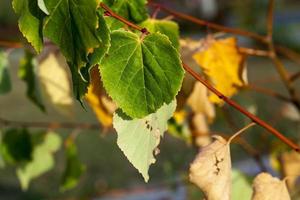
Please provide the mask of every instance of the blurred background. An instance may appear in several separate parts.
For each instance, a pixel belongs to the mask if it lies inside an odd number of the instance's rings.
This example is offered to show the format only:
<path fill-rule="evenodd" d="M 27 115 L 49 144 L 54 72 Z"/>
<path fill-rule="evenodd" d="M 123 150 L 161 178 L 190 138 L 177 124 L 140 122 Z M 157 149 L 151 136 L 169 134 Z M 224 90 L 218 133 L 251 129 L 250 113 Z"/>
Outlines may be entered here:
<path fill-rule="evenodd" d="M 126 199 L 130 200 L 141 199 L 149 200 L 164 199 L 180 200 L 187 199 L 200 199 L 202 194 L 199 189 L 188 182 L 188 172 L 189 166 L 197 153 L 197 149 L 183 139 L 166 134 L 160 145 L 160 153 L 157 157 L 157 163 L 150 167 L 150 182 L 146 184 L 135 168 L 128 161 L 116 144 L 116 134 L 111 130 L 76 130 L 77 137 L 76 141 L 79 159 L 86 167 L 78 185 L 74 189 L 64 192 L 60 191 L 61 178 L 66 164 L 63 149 L 59 150 L 55 155 L 55 165 L 53 169 L 32 181 L 28 190 L 22 191 L 13 166 L 7 166 L 0 169 L 0 200 L 34 199 L 86 199 L 109 200 Z M 207 20 L 225 25 L 265 34 L 265 19 L 268 0 L 166 0 L 154 1 L 176 10 Z M 17 77 L 19 60 L 24 54 L 22 49 L 12 51 L 9 58 L 9 71 L 13 84 L 12 90 L 9 94 L 0 96 L 0 118 L 21 121 L 45 121 L 97 123 L 97 119 L 91 109 L 87 105 L 85 111 L 77 102 L 72 116 L 66 117 L 47 105 L 47 113 L 42 113 L 25 96 L 26 89 L 24 83 Z M 283 169 L 279 167 L 278 155 L 289 150 L 275 138 L 260 128 L 256 127 L 248 131 L 243 138 L 249 142 L 260 154 L 259 158 L 250 155 L 238 144 L 232 146 L 231 151 L 236 180 L 235 195 L 238 195 L 239 187 L 249 187 L 248 181 L 262 169 L 281 177 Z M 270 123 L 291 138 L 300 141 L 300 115 L 289 105 L 268 96 L 247 90 L 239 93 L 234 99 Z M 292 49 L 300 54 L 300 0 L 277 0 L 276 4 L 274 37 L 276 43 Z M 247 64 L 249 80 L 252 83 L 287 94 L 286 90 L 280 81 L 272 62 L 267 58 L 250 57 Z M 17 18 L 12 9 L 11 0 L 0 0 L 0 40 L 18 41 L 23 40 L 17 26 Z M 217 118 L 210 128 L 214 132 L 221 132 L 229 135 L 249 122 L 249 121 L 226 105 L 224 109 L 217 109 Z M 200 28 L 190 23 L 179 20 L 181 36 L 196 39 L 202 38 L 214 31 L 204 28 Z M 290 73 L 299 72 L 300 65 L 287 59 L 281 58 Z M 258 48 L 262 46 L 251 40 L 239 37 L 239 45 Z M 300 187 L 298 183 L 298 189 L 293 191 L 292 195 L 293 199 L 300 199 Z M 54 130 L 66 139 L 71 130 L 59 130 Z M 191 55 L 184 55 L 183 59 L 193 65 Z M 300 174 L 300 163 L 299 158 L 294 171 Z M 226 115 L 233 116 L 234 122 L 228 122 Z M 159 13 L 158 18 L 168 17 L 164 13 Z M 299 79 L 294 83 L 300 91 Z M 40 131 L 33 128 L 33 132 Z M 236 124 L 231 127 L 230 123 Z"/>

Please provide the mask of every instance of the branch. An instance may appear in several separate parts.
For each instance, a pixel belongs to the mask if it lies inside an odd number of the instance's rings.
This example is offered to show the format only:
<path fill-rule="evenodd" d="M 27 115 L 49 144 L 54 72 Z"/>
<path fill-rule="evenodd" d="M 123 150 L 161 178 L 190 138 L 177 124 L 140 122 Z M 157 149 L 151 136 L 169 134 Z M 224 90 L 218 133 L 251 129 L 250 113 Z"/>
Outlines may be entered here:
<path fill-rule="evenodd" d="M 298 110 L 300 113 L 300 100 L 298 96 L 297 95 L 296 90 L 294 86 L 292 81 L 290 79 L 289 73 L 287 72 L 285 67 L 278 57 L 276 53 L 276 50 L 273 42 L 273 38 L 274 10 L 274 0 L 269 0 L 268 10 L 267 19 L 267 37 L 268 45 L 270 53 L 270 57 L 272 60 L 282 81 L 287 89 L 291 98 L 292 102 Z"/>
<path fill-rule="evenodd" d="M 300 79 L 300 71 L 296 73 L 291 75 L 290 77 L 290 81 L 296 81 L 299 77 Z"/>
<path fill-rule="evenodd" d="M 267 41 L 265 37 L 253 32 L 251 32 L 235 28 L 232 28 L 224 26 L 210 22 L 203 20 L 197 18 L 183 13 L 178 12 L 169 8 L 163 6 L 163 5 L 156 3 L 149 2 L 148 5 L 151 6 L 155 8 L 159 8 L 160 10 L 172 15 L 177 18 L 192 22 L 201 26 L 205 26 L 216 30 L 234 34 L 243 36 L 251 38 L 263 43 L 267 43 Z"/>
<path fill-rule="evenodd" d="M 300 152 L 300 147 L 296 144 L 287 138 L 281 133 L 274 128 L 266 122 L 249 112 L 234 101 L 228 98 L 215 88 L 209 83 L 200 75 L 196 72 L 190 67 L 187 64 L 183 63 L 183 67 L 185 70 L 187 72 L 204 85 L 212 92 L 225 102 L 249 118 L 254 122 L 260 126 L 264 128 L 281 140 L 283 142 L 295 150 L 295 151 Z M 104 3 L 100 3 L 100 5 L 103 9 L 107 11 L 109 15 L 107 16 L 111 16 L 120 21 L 126 24 L 132 28 L 141 31 L 143 34 L 146 29 L 134 24 L 132 27 L 132 23 L 115 13 L 107 7 Z"/>
<path fill-rule="evenodd" d="M 0 47 L 11 48 L 23 48 L 23 45 L 21 43 L 17 42 L 6 41 L 0 40 Z"/>
<path fill-rule="evenodd" d="M 8 120 L 0 118 L 0 127 L 11 127 L 30 128 L 39 128 L 58 129 L 77 129 L 84 130 L 82 129 L 91 130 L 98 130 L 102 127 L 98 124 L 78 123 L 72 123 L 64 122 L 66 123 L 60 122 L 32 122 L 14 121 Z"/>

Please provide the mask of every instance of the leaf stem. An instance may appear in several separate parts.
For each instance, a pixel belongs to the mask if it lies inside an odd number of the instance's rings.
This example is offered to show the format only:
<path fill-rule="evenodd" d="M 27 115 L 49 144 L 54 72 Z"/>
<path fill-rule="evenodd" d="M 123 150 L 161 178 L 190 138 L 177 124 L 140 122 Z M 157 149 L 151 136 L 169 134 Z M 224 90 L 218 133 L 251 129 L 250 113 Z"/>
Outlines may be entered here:
<path fill-rule="evenodd" d="M 210 83 L 206 81 L 206 79 L 201 76 L 185 63 L 182 63 L 185 70 L 187 72 L 191 75 L 197 80 L 199 81 L 205 86 L 212 92 L 225 102 L 249 118 L 254 122 L 260 126 L 264 128 L 281 140 L 283 142 L 295 150 L 295 151 L 300 152 L 300 147 L 296 144 L 290 140 L 266 122 L 251 113 L 242 107 L 237 103 L 224 95 L 210 84 Z M 117 19 L 126 24 L 132 28 L 141 31 L 143 34 L 145 29 L 141 27 L 130 22 L 124 18 L 115 13 L 110 9 L 103 3 L 100 3 L 100 6 L 109 13 L 109 16 L 111 16 Z"/>
<path fill-rule="evenodd" d="M 247 125 L 231 136 L 227 141 L 229 143 L 231 143 L 233 139 L 234 139 L 244 132 L 245 131 L 251 127 L 257 124 L 253 122 L 251 122 L 251 123 Z"/>

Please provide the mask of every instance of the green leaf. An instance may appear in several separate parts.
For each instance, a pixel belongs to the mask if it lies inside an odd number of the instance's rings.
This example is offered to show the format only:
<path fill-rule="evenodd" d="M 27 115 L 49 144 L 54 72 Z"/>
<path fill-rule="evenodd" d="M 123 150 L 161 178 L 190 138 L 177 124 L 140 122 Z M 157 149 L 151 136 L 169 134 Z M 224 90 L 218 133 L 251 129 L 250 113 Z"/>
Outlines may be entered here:
<path fill-rule="evenodd" d="M 81 76 L 76 69 L 76 66 L 75 66 L 70 63 L 67 64 L 69 65 L 71 72 L 72 76 L 73 90 L 74 95 L 79 102 L 83 105 L 82 103 L 82 99 L 86 92 L 87 92 L 87 88 L 89 84 L 88 82 L 83 80 Z M 88 75 L 89 74 L 85 75 L 88 76 Z M 88 74 L 88 71 L 87 72 Z"/>
<path fill-rule="evenodd" d="M 96 0 L 49 0 L 45 2 L 48 10 L 50 14 L 45 20 L 44 27 L 44 34 L 52 41 L 59 46 L 67 61 L 72 63 L 72 65 L 76 66 L 78 70 L 86 65 L 88 53 L 90 50 L 99 46 L 101 41 L 97 34 L 98 19 L 96 11 L 97 5 Z"/>
<path fill-rule="evenodd" d="M 163 134 L 167 129 L 167 122 L 172 116 L 176 108 L 176 101 L 174 100 L 169 105 L 165 105 L 160 108 L 156 113 L 148 115 L 148 116 L 142 119 L 132 119 L 119 111 L 115 113 L 113 120 L 113 124 L 118 134 L 117 143 L 119 147 L 123 152 L 128 159 L 133 165 L 143 176 L 146 182 L 148 181 L 149 177 L 148 173 L 149 167 L 155 160 L 153 153 L 156 154 L 157 147 Z"/>
<path fill-rule="evenodd" d="M 22 33 L 32 45 L 38 53 L 42 51 L 43 45 L 43 36 L 42 31 L 43 19 L 45 15 L 43 13 L 38 6 L 38 4 L 37 0 L 13 0 L 12 4 L 15 11 L 20 17 L 18 22 L 19 26 L 19 28 Z"/>
<path fill-rule="evenodd" d="M 27 51 L 26 50 L 25 57 L 20 61 L 19 76 L 26 84 L 27 86 L 27 92 L 26 92 L 29 99 L 43 111 L 45 111 L 45 107 L 42 101 L 38 83 L 37 83 L 36 79 L 36 75 L 35 70 L 37 63 L 34 57 L 34 55 Z"/>
<path fill-rule="evenodd" d="M 7 55 L 6 53 L 0 51 L 0 95 L 8 93 L 11 89 L 11 82 L 7 66 L 8 66 Z"/>
<path fill-rule="evenodd" d="M 65 170 L 63 176 L 61 186 L 61 190 L 64 191 L 74 188 L 78 183 L 82 174 L 85 170 L 85 166 L 81 163 L 78 157 L 76 144 L 75 144 L 73 138 L 72 140 L 71 138 L 67 140 L 66 145 L 65 156 L 67 161 Z"/>
<path fill-rule="evenodd" d="M 168 20 L 167 20 L 148 19 L 142 23 L 141 22 L 141 26 L 147 28 L 148 31 L 152 33 L 154 33 L 158 32 L 162 34 L 165 34 L 169 38 L 173 45 L 178 51 L 179 49 L 179 28 L 178 24 L 172 21 Z"/>
<path fill-rule="evenodd" d="M 54 153 L 60 148 L 61 144 L 61 139 L 56 133 L 50 132 L 45 135 L 43 135 L 42 142 L 39 141 L 39 139 L 35 141 L 35 145 L 34 150 L 32 154 L 32 160 L 28 162 L 17 168 L 17 175 L 20 181 L 22 189 L 24 190 L 28 189 L 29 184 L 32 179 L 36 178 L 46 172 L 53 168 L 54 164 L 54 162 L 53 153 Z"/>
<path fill-rule="evenodd" d="M 1 154 L 3 157 L 4 161 L 10 164 L 17 164 L 31 160 L 31 154 L 33 150 L 33 146 L 28 131 L 25 129 L 10 129 L 3 133 L 0 149 L 1 149 Z"/>
<path fill-rule="evenodd" d="M 251 199 L 252 191 L 252 187 L 248 179 L 243 173 L 238 170 L 234 169 L 232 172 L 232 180 L 233 184 L 232 189 L 232 200 L 238 200 L 242 199 L 244 200 Z"/>
<path fill-rule="evenodd" d="M 118 30 L 111 33 L 111 46 L 107 56 L 104 57 L 100 66 L 100 70 L 105 89 L 112 98 L 123 111 L 132 118 L 141 118 L 155 112 L 165 103 L 169 104 L 177 94 L 181 86 L 184 73 L 178 52 L 171 44 L 167 37 L 159 33 L 153 33 L 141 38 L 136 34 L 125 31 Z"/>

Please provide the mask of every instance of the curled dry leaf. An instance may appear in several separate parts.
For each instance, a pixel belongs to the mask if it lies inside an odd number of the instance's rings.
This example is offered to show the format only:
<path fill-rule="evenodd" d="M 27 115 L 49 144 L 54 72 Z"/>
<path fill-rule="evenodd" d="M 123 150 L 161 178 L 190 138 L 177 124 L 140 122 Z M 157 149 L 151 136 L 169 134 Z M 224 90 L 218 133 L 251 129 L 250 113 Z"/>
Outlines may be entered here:
<path fill-rule="evenodd" d="M 254 191 L 252 196 L 252 200 L 290 200 L 290 197 L 284 180 L 282 181 L 277 178 L 271 176 L 270 174 L 266 173 L 261 173 L 255 177 L 253 184 L 253 187 Z"/>
<path fill-rule="evenodd" d="M 232 37 L 228 38 L 216 40 L 212 39 L 206 42 L 210 44 L 208 46 L 205 50 L 201 50 L 195 53 L 193 57 L 203 70 L 210 80 L 220 92 L 229 97 L 230 97 L 237 93 L 238 87 L 245 86 L 245 76 L 243 79 L 244 67 L 244 58 L 242 54 L 238 51 L 236 38 Z M 215 94 L 211 94 L 210 99 L 213 102 L 219 104 L 223 104 L 223 101 L 216 96 Z"/>
<path fill-rule="evenodd" d="M 90 106 L 93 110 L 96 115 L 98 120 L 104 127 L 108 127 L 112 125 L 112 120 L 113 114 L 117 108 L 115 104 L 105 95 L 105 92 L 102 86 L 99 72 L 96 66 L 91 69 L 91 83 L 89 87 L 88 88 L 88 92 L 85 97 L 85 98 Z"/>
<path fill-rule="evenodd" d="M 208 200 L 230 200 L 231 190 L 231 162 L 229 144 L 226 140 L 219 136 L 215 136 L 215 141 L 209 145 L 201 149 L 200 153 L 198 154 L 196 158 L 191 165 L 190 170 L 190 181 L 197 185 L 203 191 L 205 195 Z"/>

